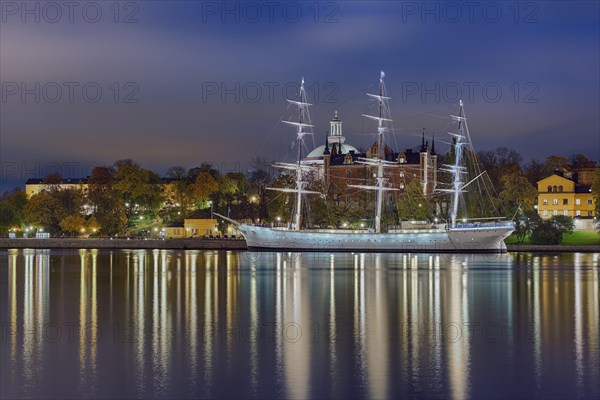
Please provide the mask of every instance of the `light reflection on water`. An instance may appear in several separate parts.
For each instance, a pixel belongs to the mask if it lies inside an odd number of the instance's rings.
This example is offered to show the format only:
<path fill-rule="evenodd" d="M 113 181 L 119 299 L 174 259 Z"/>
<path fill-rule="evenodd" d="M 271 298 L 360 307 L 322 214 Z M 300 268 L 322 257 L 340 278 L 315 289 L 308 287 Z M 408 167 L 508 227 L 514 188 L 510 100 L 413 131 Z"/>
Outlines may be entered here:
<path fill-rule="evenodd" d="M 1 397 L 292 397 L 363 397 L 382 398 L 404 396 L 447 397 L 600 397 L 600 343 L 599 254 L 534 255 L 530 254 L 481 255 L 274 253 L 187 251 L 9 250 L 0 252 L 0 306 L 2 329 L 0 383 Z"/>

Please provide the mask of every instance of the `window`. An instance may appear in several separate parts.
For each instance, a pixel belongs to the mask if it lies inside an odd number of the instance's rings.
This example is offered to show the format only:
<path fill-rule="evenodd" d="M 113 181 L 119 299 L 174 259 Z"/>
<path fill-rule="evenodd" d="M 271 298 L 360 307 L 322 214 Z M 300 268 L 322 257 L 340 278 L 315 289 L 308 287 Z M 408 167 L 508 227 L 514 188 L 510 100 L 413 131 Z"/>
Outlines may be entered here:
<path fill-rule="evenodd" d="M 563 199 L 563 205 L 568 205 L 568 199 Z"/>
<path fill-rule="evenodd" d="M 581 213 L 578 209 L 576 212 L 576 216 L 580 216 L 581 214 Z"/>
<path fill-rule="evenodd" d="M 548 185 L 547 190 L 548 192 L 552 192 L 552 186 L 550 185 Z"/>
<path fill-rule="evenodd" d="M 568 216 L 569 215 L 568 210 L 564 210 L 563 213 L 564 216 Z"/>
<path fill-rule="evenodd" d="M 557 210 L 553 210 L 553 216 L 557 216 L 558 215 L 558 211 Z"/>
<path fill-rule="evenodd" d="M 588 199 L 587 204 L 589 205 L 593 205 L 593 199 Z"/>
<path fill-rule="evenodd" d="M 559 199 L 555 198 L 553 200 L 553 205 L 558 205 L 558 200 Z"/>
<path fill-rule="evenodd" d="M 553 187 L 553 192 L 557 192 L 558 190 L 557 186 L 555 184 Z"/>
<path fill-rule="evenodd" d="M 576 199 L 575 202 L 576 205 L 580 205 L 581 203 L 581 199 Z"/>
<path fill-rule="evenodd" d="M 400 189 L 404 189 L 404 185 L 402 182 L 399 186 Z"/>
<path fill-rule="evenodd" d="M 563 186 L 561 185 L 559 185 L 558 190 L 559 192 L 563 192 Z"/>
<path fill-rule="evenodd" d="M 543 216 L 547 216 L 548 214 L 548 210 L 543 210 Z"/>
<path fill-rule="evenodd" d="M 402 179 L 404 176 L 404 172 L 400 172 L 400 175 L 399 175 Z"/>
<path fill-rule="evenodd" d="M 548 199 L 544 198 L 542 202 L 543 205 L 548 205 Z"/>

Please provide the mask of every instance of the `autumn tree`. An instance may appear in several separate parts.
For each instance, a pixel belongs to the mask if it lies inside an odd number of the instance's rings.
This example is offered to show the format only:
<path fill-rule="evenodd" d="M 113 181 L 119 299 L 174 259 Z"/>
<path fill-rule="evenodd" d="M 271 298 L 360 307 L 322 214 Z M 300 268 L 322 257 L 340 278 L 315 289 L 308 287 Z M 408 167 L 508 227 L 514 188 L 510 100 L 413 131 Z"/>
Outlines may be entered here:
<path fill-rule="evenodd" d="M 6 234 L 10 228 L 22 226 L 25 222 L 24 213 L 24 208 L 28 201 L 27 196 L 24 191 L 16 187 L 13 191 L 3 193 L 2 198 L 0 201 L 0 234 Z"/>
<path fill-rule="evenodd" d="M 92 208 L 93 216 L 99 225 L 99 229 L 106 234 L 110 235 L 122 232 L 126 228 L 127 220 L 124 204 L 118 192 L 114 189 L 113 184 L 112 170 L 107 167 L 95 167 L 92 171 L 88 183 L 88 200 Z"/>
<path fill-rule="evenodd" d="M 128 159 L 115 162 L 113 175 L 114 183 L 113 187 L 122 197 L 125 202 L 131 204 L 138 204 L 140 208 L 150 210 L 157 210 L 160 206 L 163 200 L 162 191 L 162 183 L 159 175 L 149 170 L 143 168 L 133 161 Z"/>
<path fill-rule="evenodd" d="M 569 171 L 570 165 L 570 160 L 565 157 L 553 155 L 547 157 L 545 162 L 547 167 L 549 171 L 554 172 L 559 172 L 563 173 Z"/>
<path fill-rule="evenodd" d="M 524 173 L 528 180 L 533 186 L 537 186 L 537 182 L 551 175 L 553 171 L 549 169 L 546 163 L 539 160 L 533 159 L 528 162 L 524 167 Z"/>
<path fill-rule="evenodd" d="M 430 203 L 423 193 L 423 190 L 418 179 L 412 179 L 406 188 L 399 201 L 398 211 L 400 219 L 404 221 L 412 220 L 423 221 L 431 218 L 433 214 L 433 209 Z"/>
<path fill-rule="evenodd" d="M 487 173 L 494 187 L 501 191 L 502 189 L 502 183 L 501 179 L 502 175 L 520 173 L 520 164 L 523 158 L 516 150 L 505 147 L 499 147 L 492 151 L 480 151 L 477 155 L 479 161 L 484 169 Z"/>
<path fill-rule="evenodd" d="M 503 189 L 499 194 L 505 208 L 510 214 L 509 216 L 512 216 L 520 205 L 522 206 L 524 210 L 532 210 L 537 195 L 537 191 L 533 185 L 529 181 L 525 175 L 521 174 L 504 174 L 501 178 Z"/>
<path fill-rule="evenodd" d="M 69 188 L 65 189 L 54 188 L 49 190 L 43 190 L 31 197 L 24 209 L 25 218 L 29 223 L 42 226 L 48 231 L 52 233 L 58 233 L 61 231 L 60 222 L 66 217 L 72 215 L 81 215 L 84 199 L 83 193 L 78 189 Z"/>
<path fill-rule="evenodd" d="M 60 228 L 65 232 L 71 233 L 73 235 L 76 233 L 83 231 L 85 224 L 85 218 L 81 215 L 69 215 L 61 219 L 60 224 Z"/>
<path fill-rule="evenodd" d="M 594 178 L 593 183 L 591 187 L 592 193 L 595 203 L 595 214 L 597 218 L 600 217 L 600 166 L 596 166 L 594 173 Z M 597 227 L 600 231 L 600 221 L 597 225 Z"/>
<path fill-rule="evenodd" d="M 218 182 L 210 173 L 206 172 L 201 172 L 196 178 L 194 182 L 191 186 L 191 192 L 193 196 L 195 202 L 201 203 L 202 208 L 206 208 L 206 204 L 210 199 L 211 195 L 219 190 L 219 186 Z"/>

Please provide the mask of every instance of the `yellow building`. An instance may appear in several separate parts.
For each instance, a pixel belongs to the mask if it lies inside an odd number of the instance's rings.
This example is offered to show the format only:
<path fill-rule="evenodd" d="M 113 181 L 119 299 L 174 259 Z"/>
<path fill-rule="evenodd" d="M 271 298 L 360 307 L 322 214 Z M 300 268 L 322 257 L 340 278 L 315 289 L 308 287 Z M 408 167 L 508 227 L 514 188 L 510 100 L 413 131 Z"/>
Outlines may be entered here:
<path fill-rule="evenodd" d="M 217 230 L 218 224 L 216 219 L 184 219 L 184 226 L 186 233 L 186 237 L 203 237 L 210 234 L 212 232 L 214 236 L 217 234 Z"/>
<path fill-rule="evenodd" d="M 180 224 L 173 224 L 173 225 L 162 228 L 161 232 L 161 236 L 167 239 L 178 238 L 185 238 L 186 236 L 186 232 L 185 228 L 183 224 L 179 223 Z"/>
<path fill-rule="evenodd" d="M 592 195 L 590 186 L 584 185 L 579 185 L 573 180 L 554 174 L 537 182 L 538 200 L 538 214 L 543 218 L 549 218 L 555 215 L 562 215 L 574 217 L 594 217 L 595 201 Z"/>
<path fill-rule="evenodd" d="M 55 185 L 62 189 L 78 189 L 83 191 L 84 193 L 87 192 L 88 187 L 87 178 L 69 178 L 67 179 L 62 179 L 60 184 Z M 28 198 L 30 198 L 41 191 L 46 189 L 49 185 L 45 184 L 43 179 L 32 179 L 27 179 L 25 186 L 25 191 Z"/>

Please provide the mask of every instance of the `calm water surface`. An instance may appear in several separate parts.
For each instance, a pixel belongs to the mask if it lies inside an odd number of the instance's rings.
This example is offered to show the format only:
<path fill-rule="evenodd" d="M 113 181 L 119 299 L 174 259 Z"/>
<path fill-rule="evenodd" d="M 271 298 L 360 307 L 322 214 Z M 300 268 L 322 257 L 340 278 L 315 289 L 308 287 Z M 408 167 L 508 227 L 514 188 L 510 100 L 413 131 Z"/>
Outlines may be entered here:
<path fill-rule="evenodd" d="M 0 308 L 1 318 L 0 397 L 69 398 L 78 397 L 127 398 L 167 397 L 258 398 L 288 397 L 383 398 L 406 396 L 468 398 L 600 398 L 600 345 L 599 254 L 411 255 L 386 254 L 266 253 L 197 251 L 0 250 Z"/>

